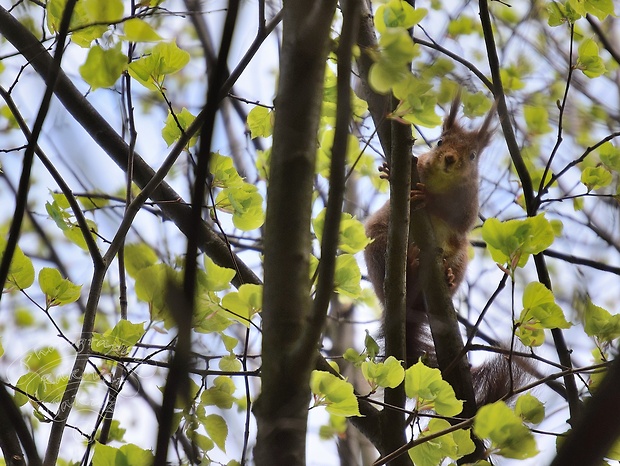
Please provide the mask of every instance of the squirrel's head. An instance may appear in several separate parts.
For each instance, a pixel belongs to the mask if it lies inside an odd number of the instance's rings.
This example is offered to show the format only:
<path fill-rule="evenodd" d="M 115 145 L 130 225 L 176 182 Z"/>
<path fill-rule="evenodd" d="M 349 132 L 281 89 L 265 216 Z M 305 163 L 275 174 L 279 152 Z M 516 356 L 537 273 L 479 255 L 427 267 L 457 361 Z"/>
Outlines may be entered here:
<path fill-rule="evenodd" d="M 488 144 L 495 129 L 492 125 L 495 105 L 488 114 L 480 127 L 474 130 L 466 130 L 457 119 L 460 106 L 460 92 L 452 103 L 450 110 L 443 123 L 441 136 L 436 145 L 430 152 L 427 161 L 427 171 L 431 169 L 432 173 L 428 173 L 441 184 L 440 179 L 447 183 L 470 180 L 477 180 L 478 172 L 478 161 L 481 153 Z"/>

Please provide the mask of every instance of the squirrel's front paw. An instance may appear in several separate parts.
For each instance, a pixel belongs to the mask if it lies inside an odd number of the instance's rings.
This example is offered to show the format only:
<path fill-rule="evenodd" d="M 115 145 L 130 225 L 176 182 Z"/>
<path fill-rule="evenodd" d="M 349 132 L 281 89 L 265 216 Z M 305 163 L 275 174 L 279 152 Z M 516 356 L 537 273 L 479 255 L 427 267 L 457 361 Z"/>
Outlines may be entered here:
<path fill-rule="evenodd" d="M 446 283 L 448 287 L 448 289 L 452 291 L 456 286 L 455 280 L 456 278 L 453 272 L 452 268 L 447 265 L 447 261 L 445 258 L 443 260 L 445 277 L 446 279 Z"/>
<path fill-rule="evenodd" d="M 411 189 L 410 198 L 413 204 L 415 209 L 420 209 L 426 207 L 426 186 L 422 183 L 417 183 L 415 188 Z"/>
<path fill-rule="evenodd" d="M 378 176 L 382 179 L 389 180 L 390 174 L 390 170 L 389 166 L 387 162 L 385 162 L 380 166 L 378 167 L 378 171 L 382 173 Z"/>
<path fill-rule="evenodd" d="M 419 266 L 420 261 L 419 260 L 420 253 L 420 249 L 415 243 L 411 243 L 408 248 L 407 255 L 407 261 L 408 269 L 412 270 L 416 270 Z"/>

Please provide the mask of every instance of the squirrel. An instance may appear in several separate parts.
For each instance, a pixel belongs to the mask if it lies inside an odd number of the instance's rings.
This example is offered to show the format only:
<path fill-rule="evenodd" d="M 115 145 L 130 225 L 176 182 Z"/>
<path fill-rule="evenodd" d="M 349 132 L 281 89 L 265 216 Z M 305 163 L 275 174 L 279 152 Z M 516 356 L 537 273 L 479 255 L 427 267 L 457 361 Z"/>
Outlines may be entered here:
<path fill-rule="evenodd" d="M 461 94 L 457 94 L 443 123 L 441 135 L 434 148 L 418 157 L 418 171 L 421 182 L 411 190 L 411 200 L 417 208 L 424 208 L 429 215 L 438 246 L 442 251 L 446 280 L 452 296 L 464 278 L 467 265 L 468 234 L 478 218 L 479 156 L 488 145 L 494 131 L 492 124 L 493 110 L 488 114 L 480 127 L 471 131 L 464 128 L 457 120 Z M 419 264 L 419 250 L 415 244 L 411 244 L 407 253 L 406 292 L 407 319 L 406 324 L 406 362 L 407 368 L 424 355 L 434 365 L 434 348 L 429 331 L 424 301 L 418 284 Z M 511 366 L 504 356 L 499 356 L 472 370 L 478 405 L 486 404 L 500 399 L 509 392 L 513 385 L 525 381 L 525 372 L 519 367 L 526 362 L 519 361 Z M 389 201 L 367 219 L 365 226 L 367 236 L 373 240 L 364 251 L 368 272 L 368 276 L 380 301 L 384 306 L 385 257 L 387 246 L 390 207 Z M 379 168 L 384 179 L 389 178 L 389 166 L 385 164 Z"/>

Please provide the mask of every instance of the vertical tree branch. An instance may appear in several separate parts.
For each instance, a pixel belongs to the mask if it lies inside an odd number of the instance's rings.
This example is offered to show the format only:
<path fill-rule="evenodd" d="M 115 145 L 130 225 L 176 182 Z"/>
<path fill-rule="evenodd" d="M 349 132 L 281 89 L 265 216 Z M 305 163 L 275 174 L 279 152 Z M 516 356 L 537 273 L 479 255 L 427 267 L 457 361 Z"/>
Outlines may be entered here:
<path fill-rule="evenodd" d="M 535 197 L 531 178 L 520 151 L 508 112 L 500 71 L 500 66 L 494 39 L 487 0 L 479 0 L 481 22 L 493 83 L 493 90 L 495 98 L 498 103 L 498 112 L 502 128 L 510 155 L 521 183 L 528 216 L 536 216 L 538 208 Z M 562 330 L 557 328 L 551 330 L 560 362 L 567 370 L 572 368 L 570 352 L 566 344 Z M 572 419 L 578 415 L 580 402 L 574 374 L 567 374 L 564 379 L 569 400 L 569 407 Z M 550 290 L 552 289 L 550 278 L 543 254 L 534 255 L 534 259 L 539 281 Z"/>
<path fill-rule="evenodd" d="M 310 225 L 316 150 L 316 143 L 330 28 L 336 5 L 335 0 L 315 1 L 289 0 L 284 7 L 282 51 L 271 160 L 270 182 L 268 188 L 264 249 L 263 335 L 262 344 L 262 391 L 254 406 L 258 429 L 255 457 L 257 465 L 288 464 L 305 464 L 305 451 L 308 405 L 310 397 L 309 379 L 315 358 L 294 350 L 298 345 L 311 310 L 309 272 L 309 258 L 311 250 Z"/>

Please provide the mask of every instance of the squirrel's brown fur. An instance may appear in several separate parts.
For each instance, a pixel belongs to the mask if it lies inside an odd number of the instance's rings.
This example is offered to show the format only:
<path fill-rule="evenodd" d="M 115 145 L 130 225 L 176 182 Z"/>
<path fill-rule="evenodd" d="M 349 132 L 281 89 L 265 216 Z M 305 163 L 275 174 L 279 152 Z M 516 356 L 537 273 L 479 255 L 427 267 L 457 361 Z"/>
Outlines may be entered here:
<path fill-rule="evenodd" d="M 457 95 L 443 123 L 441 137 L 434 148 L 418 157 L 418 170 L 421 183 L 412 189 L 412 200 L 428 212 L 434 231 L 438 246 L 442 251 L 449 288 L 452 295 L 463 280 L 467 264 L 468 233 L 476 222 L 478 211 L 479 170 L 478 165 L 480 154 L 489 143 L 493 132 L 491 125 L 493 111 L 489 114 L 478 129 L 470 131 L 464 128 L 457 120 L 460 100 Z M 413 244 L 408 250 L 407 278 L 407 316 L 406 329 L 407 351 L 407 366 L 416 362 L 425 353 L 434 360 L 434 350 L 426 322 L 426 312 L 418 283 L 419 267 L 417 257 L 419 250 Z M 366 247 L 365 254 L 369 278 L 380 301 L 384 303 L 385 256 L 387 244 L 390 207 L 389 202 L 368 218 L 366 225 L 366 234 L 374 240 Z M 505 381 L 498 381 L 497 387 L 486 376 L 495 377 L 500 373 L 509 375 L 508 364 L 500 358 L 489 362 L 490 366 L 473 370 L 474 378 L 478 373 L 483 380 L 476 380 L 474 384 L 486 393 L 479 393 L 479 401 L 483 403 L 497 399 L 507 392 Z M 380 170 L 389 175 L 389 169 L 385 165 Z"/>

